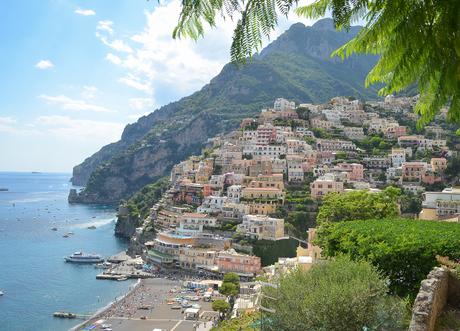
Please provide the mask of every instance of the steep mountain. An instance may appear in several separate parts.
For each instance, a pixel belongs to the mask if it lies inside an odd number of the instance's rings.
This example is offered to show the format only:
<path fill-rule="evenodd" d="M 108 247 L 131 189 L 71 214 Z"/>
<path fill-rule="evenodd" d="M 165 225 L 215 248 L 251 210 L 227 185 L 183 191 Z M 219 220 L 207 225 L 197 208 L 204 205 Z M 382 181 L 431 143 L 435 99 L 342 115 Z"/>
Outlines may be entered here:
<path fill-rule="evenodd" d="M 74 168 L 72 180 L 74 184 L 86 185 L 85 190 L 78 195 L 72 194 L 69 200 L 73 202 L 96 203 L 111 203 L 130 196 L 140 188 L 166 174 L 175 163 L 194 153 L 199 153 L 207 139 L 219 133 L 228 131 L 236 127 L 242 118 L 254 115 L 262 108 L 271 105 L 276 97 L 283 97 L 299 102 L 321 103 L 337 95 L 353 96 L 364 99 L 376 99 L 376 88 L 365 89 L 363 85 L 365 76 L 377 59 L 371 56 L 352 57 L 343 62 L 339 59 L 330 57 L 331 52 L 352 38 L 359 31 L 360 27 L 353 27 L 347 32 L 335 32 L 331 19 L 324 19 L 309 27 L 299 23 L 293 25 L 277 39 L 270 44 L 248 64 L 238 67 L 233 64 L 226 64 L 221 72 L 199 91 L 189 96 L 160 108 L 152 113 L 139 119 L 136 123 L 127 125 L 120 141 L 106 146 Z"/>

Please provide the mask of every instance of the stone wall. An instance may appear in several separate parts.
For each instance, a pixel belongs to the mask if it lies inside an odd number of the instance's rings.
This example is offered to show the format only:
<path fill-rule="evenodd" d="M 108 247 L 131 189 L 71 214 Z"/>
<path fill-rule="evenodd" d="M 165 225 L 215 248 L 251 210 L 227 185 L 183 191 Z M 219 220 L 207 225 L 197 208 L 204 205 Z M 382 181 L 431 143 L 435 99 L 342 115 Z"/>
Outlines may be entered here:
<path fill-rule="evenodd" d="M 456 275 L 455 275 L 446 268 L 436 267 L 428 274 L 427 279 L 422 281 L 420 290 L 413 305 L 412 319 L 410 324 L 409 331 L 434 331 L 436 321 L 439 316 L 444 310 L 447 305 L 454 307 L 459 307 L 460 301 L 460 282 Z"/>

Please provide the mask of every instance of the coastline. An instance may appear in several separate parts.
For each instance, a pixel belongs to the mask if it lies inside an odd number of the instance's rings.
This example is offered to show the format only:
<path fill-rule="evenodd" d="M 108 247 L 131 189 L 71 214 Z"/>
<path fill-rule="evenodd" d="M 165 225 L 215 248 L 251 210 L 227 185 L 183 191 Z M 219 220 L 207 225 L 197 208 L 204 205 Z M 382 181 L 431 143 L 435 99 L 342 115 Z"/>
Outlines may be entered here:
<path fill-rule="evenodd" d="M 116 305 L 121 303 L 122 302 L 129 296 L 133 294 L 135 290 L 139 287 L 143 280 L 142 279 L 138 279 L 138 281 L 124 294 L 119 298 L 115 298 L 116 300 L 110 302 L 105 306 L 96 311 L 91 317 L 71 328 L 67 331 L 76 331 L 80 329 L 85 327 L 93 321 L 100 319 L 107 312 Z"/>

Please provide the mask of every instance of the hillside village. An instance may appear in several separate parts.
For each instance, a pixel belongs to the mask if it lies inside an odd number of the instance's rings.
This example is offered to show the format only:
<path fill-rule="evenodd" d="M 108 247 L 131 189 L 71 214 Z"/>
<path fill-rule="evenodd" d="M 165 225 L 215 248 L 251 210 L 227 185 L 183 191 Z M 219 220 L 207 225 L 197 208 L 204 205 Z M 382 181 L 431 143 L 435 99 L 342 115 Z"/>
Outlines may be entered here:
<path fill-rule="evenodd" d="M 174 166 L 164 192 L 158 202 L 151 206 L 147 217 L 139 223 L 132 241 L 150 262 L 166 268 L 178 268 L 218 275 L 233 272 L 248 280 L 264 271 L 273 273 L 277 266 L 302 266 L 308 268 L 319 258 L 320 250 L 311 243 L 315 232 L 315 216 L 323 197 L 329 194 L 365 190 L 377 193 L 391 184 L 404 190 L 405 200 L 400 202 L 400 213 L 406 216 L 428 220 L 457 218 L 460 211 L 460 190 L 449 187 L 449 167 L 456 166 L 456 137 L 442 124 L 447 112 L 442 112 L 434 123 L 419 131 L 415 127 L 416 117 L 412 110 L 417 97 L 398 97 L 388 96 L 383 101 L 363 103 L 359 100 L 337 97 L 322 105 L 299 104 L 280 98 L 275 100 L 273 108 L 262 109 L 258 117 L 244 119 L 238 130 L 209 140 L 208 147 L 201 156 L 194 156 Z M 120 210 L 120 216 L 140 217 L 136 204 L 129 201 Z"/>

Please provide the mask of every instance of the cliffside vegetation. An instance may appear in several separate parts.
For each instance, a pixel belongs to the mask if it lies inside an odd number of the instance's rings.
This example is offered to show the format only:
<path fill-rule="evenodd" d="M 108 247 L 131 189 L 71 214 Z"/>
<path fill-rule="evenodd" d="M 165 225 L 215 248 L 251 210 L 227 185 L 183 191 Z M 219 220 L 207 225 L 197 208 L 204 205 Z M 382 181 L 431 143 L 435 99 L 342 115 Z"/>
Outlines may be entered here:
<path fill-rule="evenodd" d="M 145 186 L 131 198 L 126 201 L 122 201 L 120 205 L 115 230 L 116 235 L 127 238 L 131 238 L 135 234 L 135 229 L 141 225 L 144 220 L 149 214 L 150 208 L 160 199 L 162 195 L 169 187 L 169 182 L 168 178 L 162 178 L 154 183 Z M 154 232 L 153 226 L 145 230 L 148 232 Z"/>

